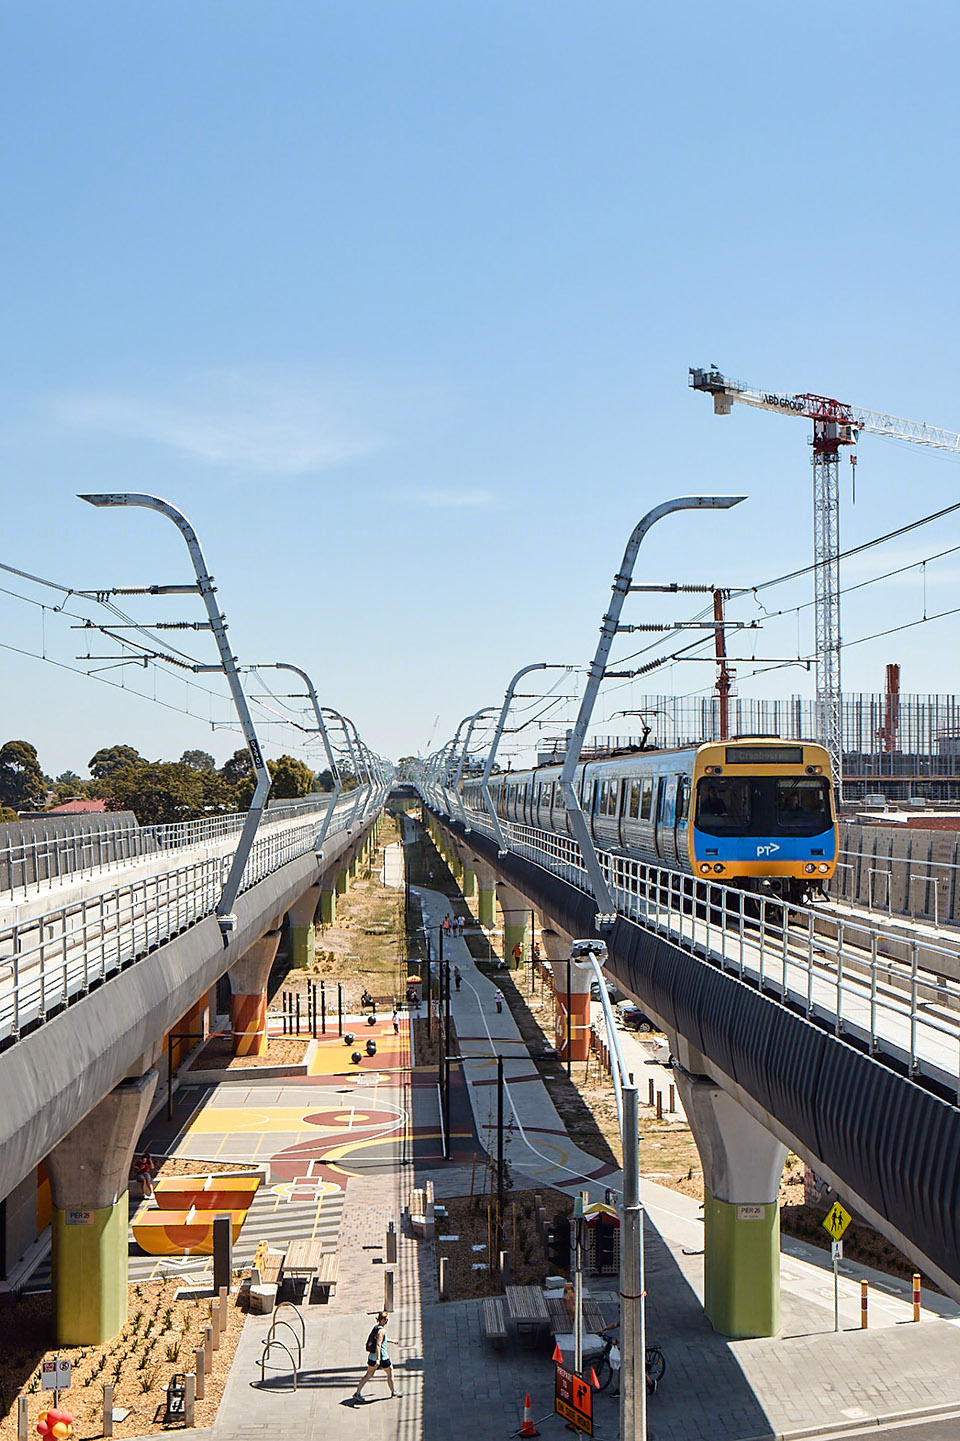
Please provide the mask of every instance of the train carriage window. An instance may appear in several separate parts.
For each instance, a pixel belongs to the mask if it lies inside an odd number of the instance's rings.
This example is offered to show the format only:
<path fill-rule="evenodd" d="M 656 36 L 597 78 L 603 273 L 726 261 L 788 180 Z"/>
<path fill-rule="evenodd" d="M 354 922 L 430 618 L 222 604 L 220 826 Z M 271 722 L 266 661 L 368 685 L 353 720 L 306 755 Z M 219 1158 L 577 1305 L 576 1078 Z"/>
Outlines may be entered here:
<path fill-rule="evenodd" d="M 704 779 L 698 782 L 695 826 L 707 833 L 714 834 L 726 831 L 741 831 L 751 824 L 751 782 L 749 778 L 721 778 L 717 779 Z"/>
<path fill-rule="evenodd" d="M 643 787 L 640 811 L 640 818 L 644 820 L 650 820 L 652 808 L 653 784 L 653 777 L 648 777 L 643 780 Z"/>
<path fill-rule="evenodd" d="M 825 781 L 795 777 L 780 779 L 777 783 L 777 823 L 782 830 L 815 834 L 830 826 L 829 797 L 828 785 Z"/>
<path fill-rule="evenodd" d="M 690 777 L 681 775 L 678 782 L 678 794 L 676 820 L 678 824 L 685 823 L 688 816 L 690 793 Z"/>
<path fill-rule="evenodd" d="M 628 818 L 636 820 L 639 816 L 640 798 L 642 786 L 641 780 L 634 780 L 629 783 L 629 794 L 627 810 Z"/>

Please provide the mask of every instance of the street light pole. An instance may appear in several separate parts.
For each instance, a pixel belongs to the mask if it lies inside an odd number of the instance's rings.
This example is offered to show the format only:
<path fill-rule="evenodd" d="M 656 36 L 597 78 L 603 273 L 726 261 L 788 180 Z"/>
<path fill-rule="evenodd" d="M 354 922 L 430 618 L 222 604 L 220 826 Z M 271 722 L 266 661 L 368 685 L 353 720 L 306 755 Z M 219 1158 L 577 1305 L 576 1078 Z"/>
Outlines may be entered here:
<path fill-rule="evenodd" d="M 315 852 L 319 854 L 322 848 L 337 801 L 341 792 L 341 781 L 339 769 L 330 743 L 329 736 L 313 682 L 304 670 L 294 664 L 277 662 L 255 667 L 252 669 L 282 669 L 291 671 L 300 677 L 305 683 L 323 743 L 334 786 L 330 801 L 314 846 Z"/>
<path fill-rule="evenodd" d="M 220 666 L 194 665 L 196 672 L 222 670 L 227 679 L 245 740 L 254 766 L 256 785 L 229 872 L 215 910 L 225 946 L 237 926 L 233 910 L 247 861 L 265 805 L 271 782 L 240 679 L 237 661 L 228 644 L 225 618 L 215 600 L 216 589 L 208 570 L 196 533 L 184 515 L 170 503 L 158 497 L 143 493 L 82 494 L 81 498 L 95 507 L 141 506 L 162 513 L 175 524 L 183 536 L 193 562 L 197 579 L 196 587 L 203 599 L 220 654 Z M 152 586 L 149 593 L 162 593 L 169 588 Z"/>
<path fill-rule="evenodd" d="M 619 620 L 625 598 L 630 591 L 634 568 L 640 545 L 647 531 L 663 516 L 684 509 L 726 509 L 741 502 L 745 496 L 681 496 L 662 503 L 647 512 L 631 533 L 618 574 L 614 578 L 611 601 L 601 627 L 600 639 L 588 676 L 578 716 L 565 757 L 559 782 L 573 834 L 578 842 L 600 915 L 615 915 L 616 907 L 579 802 L 573 782 L 598 691 L 606 673 L 607 662 L 613 640 L 619 629 Z"/>

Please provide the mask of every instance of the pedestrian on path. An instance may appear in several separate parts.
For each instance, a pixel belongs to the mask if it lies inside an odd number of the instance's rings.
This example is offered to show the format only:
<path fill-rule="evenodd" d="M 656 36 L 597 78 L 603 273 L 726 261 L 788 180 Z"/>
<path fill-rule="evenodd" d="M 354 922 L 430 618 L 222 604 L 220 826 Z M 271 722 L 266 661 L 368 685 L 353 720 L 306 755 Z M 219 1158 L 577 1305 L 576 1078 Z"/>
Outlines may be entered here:
<path fill-rule="evenodd" d="M 378 1369 L 385 1371 L 391 1397 L 401 1395 L 395 1389 L 392 1368 L 392 1361 L 387 1353 L 386 1329 L 388 1320 L 387 1313 L 381 1311 L 377 1316 L 376 1324 L 370 1332 L 366 1342 L 367 1360 L 367 1368 L 365 1374 L 358 1384 L 352 1398 L 355 1404 L 364 1401 L 361 1392 L 366 1383 L 372 1379 Z"/>
<path fill-rule="evenodd" d="M 461 987 L 462 974 L 458 965 L 454 965 L 454 979 L 456 992 L 459 992 Z"/>
<path fill-rule="evenodd" d="M 520 942 L 517 942 L 514 947 L 512 953 L 515 969 L 519 967 L 522 961 L 522 947 Z"/>
<path fill-rule="evenodd" d="M 395 1007 L 392 1016 L 393 1026 L 395 1035 L 399 1035 L 399 1012 Z"/>
<path fill-rule="evenodd" d="M 503 1005 L 503 1000 L 504 998 L 502 992 L 498 989 L 495 993 L 495 997 L 496 1009 L 498 1013 L 502 1013 Z"/>

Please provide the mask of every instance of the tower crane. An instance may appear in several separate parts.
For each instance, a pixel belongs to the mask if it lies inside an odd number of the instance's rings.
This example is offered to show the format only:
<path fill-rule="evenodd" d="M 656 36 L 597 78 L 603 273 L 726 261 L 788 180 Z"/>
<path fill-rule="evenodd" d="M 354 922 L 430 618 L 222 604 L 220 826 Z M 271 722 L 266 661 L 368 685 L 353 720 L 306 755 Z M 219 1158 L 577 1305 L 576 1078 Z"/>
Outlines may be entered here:
<path fill-rule="evenodd" d="M 830 754 L 838 787 L 842 787 L 842 751 L 839 598 L 839 447 L 855 447 L 863 431 L 960 454 L 960 434 L 856 407 L 813 393 L 787 394 L 763 391 L 724 376 L 717 368 L 689 370 L 689 386 L 712 395 L 715 414 L 729 415 L 735 402 L 813 421 L 812 458 L 814 481 L 814 526 L 816 697 L 820 738 Z M 851 463 L 857 462 L 851 449 Z"/>

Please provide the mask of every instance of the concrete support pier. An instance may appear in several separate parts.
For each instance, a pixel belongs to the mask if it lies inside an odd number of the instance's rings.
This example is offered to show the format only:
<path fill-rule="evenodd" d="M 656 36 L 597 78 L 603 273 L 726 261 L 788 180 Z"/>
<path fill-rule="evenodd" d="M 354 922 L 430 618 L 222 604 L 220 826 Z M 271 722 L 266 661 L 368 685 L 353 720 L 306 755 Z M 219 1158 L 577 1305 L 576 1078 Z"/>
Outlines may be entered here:
<path fill-rule="evenodd" d="M 326 880 L 320 892 L 319 917 L 322 925 L 331 925 L 336 923 L 337 915 L 336 903 L 337 891 L 335 883 L 331 886 Z"/>
<path fill-rule="evenodd" d="M 731 1338 L 771 1337 L 778 1333 L 780 1322 L 780 1235 L 778 1190 L 788 1149 L 707 1076 L 692 1074 L 678 1066 L 675 1070 L 676 1083 L 701 1157 L 705 1186 L 705 1284 L 704 1311 L 716 1331 Z"/>
<path fill-rule="evenodd" d="M 314 924 L 321 893 L 319 886 L 311 886 L 291 907 L 288 913 L 289 923 L 291 964 L 295 968 L 306 968 L 313 962 L 315 951 L 315 929 Z"/>
<path fill-rule="evenodd" d="M 496 877 L 492 868 L 481 863 L 478 873 L 479 890 L 478 897 L 478 919 L 481 926 L 491 930 L 495 926 L 496 914 Z"/>
<path fill-rule="evenodd" d="M 125 1079 L 98 1104 L 46 1158 L 53 1206 L 51 1225 L 53 1292 L 56 1344 L 66 1346 L 99 1345 L 113 1338 L 128 1319 L 128 1179 L 134 1151 L 157 1085 L 158 1073 L 152 1068 L 139 1077 Z"/>
<path fill-rule="evenodd" d="M 231 1021 L 234 1055 L 263 1054 L 267 1049 L 267 985 L 271 967 L 279 945 L 281 933 L 278 925 L 264 934 L 228 971 L 231 988 Z"/>
<path fill-rule="evenodd" d="M 508 968 L 514 965 L 514 949 L 519 944 L 521 951 L 521 961 L 528 956 L 527 933 L 531 915 L 530 903 L 513 888 L 504 882 L 499 882 L 495 888 L 504 920 L 503 959 Z"/>
<path fill-rule="evenodd" d="M 571 1060 L 586 1060 L 589 1054 L 590 1030 L 590 986 L 593 974 L 591 965 L 580 962 L 568 965 L 572 941 L 565 933 L 551 927 L 542 927 L 541 938 L 546 960 L 551 964 L 555 997 L 555 1046 L 560 1057 L 566 1060 L 568 1044 L 567 998 L 569 977 L 570 1011 L 569 1032 Z"/>

